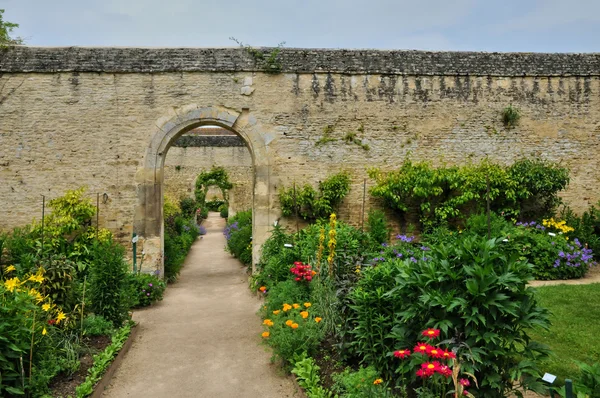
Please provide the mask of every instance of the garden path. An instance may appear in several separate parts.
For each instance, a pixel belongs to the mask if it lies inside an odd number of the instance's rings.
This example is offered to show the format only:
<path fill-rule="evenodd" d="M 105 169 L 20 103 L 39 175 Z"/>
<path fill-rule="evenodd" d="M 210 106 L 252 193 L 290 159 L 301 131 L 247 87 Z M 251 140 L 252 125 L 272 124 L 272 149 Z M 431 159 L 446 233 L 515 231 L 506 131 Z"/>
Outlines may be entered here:
<path fill-rule="evenodd" d="M 547 286 L 551 286 L 564 284 L 569 285 L 582 285 L 587 284 L 600 283 L 600 264 L 592 267 L 589 271 L 584 277 L 579 279 L 565 280 L 538 280 L 532 281 L 528 284 L 534 287 Z"/>
<path fill-rule="evenodd" d="M 137 337 L 103 396 L 111 398 L 127 397 L 131 398 L 242 397 L 271 397 L 276 398 L 300 396 L 291 378 L 282 376 L 278 368 L 270 363 L 270 353 L 260 345 L 261 322 L 256 314 L 261 304 L 247 287 L 247 276 L 240 263 L 224 250 L 225 239 L 222 233 L 225 223 L 218 213 L 211 213 L 205 223 L 207 234 L 193 245 L 177 282 L 168 287 L 163 301 L 134 313 L 134 318 L 139 324 L 140 329 Z"/>

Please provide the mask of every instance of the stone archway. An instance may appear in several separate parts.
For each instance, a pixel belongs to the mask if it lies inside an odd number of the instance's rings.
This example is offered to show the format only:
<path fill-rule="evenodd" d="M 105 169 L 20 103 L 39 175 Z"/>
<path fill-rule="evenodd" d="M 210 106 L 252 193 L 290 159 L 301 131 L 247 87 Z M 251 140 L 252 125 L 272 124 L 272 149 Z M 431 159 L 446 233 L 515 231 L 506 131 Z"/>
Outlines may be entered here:
<path fill-rule="evenodd" d="M 253 270 L 259 258 L 260 247 L 267 237 L 271 225 L 270 202 L 270 188 L 273 184 L 270 180 L 270 170 L 268 152 L 268 145 L 255 118 L 245 108 L 241 112 L 223 107 L 216 106 L 202 107 L 193 104 L 173 110 L 170 115 L 162 117 L 155 122 L 156 127 L 145 153 L 142 167 L 136 173 L 137 204 L 135 210 L 134 231 L 138 235 L 144 255 L 144 269 L 159 270 L 162 276 L 164 269 L 164 260 L 163 256 L 164 244 L 163 201 L 164 165 L 167 151 L 179 136 L 196 127 L 204 125 L 216 125 L 227 129 L 239 135 L 245 142 L 251 154 L 254 172 L 254 189 L 252 205 L 253 215 Z"/>

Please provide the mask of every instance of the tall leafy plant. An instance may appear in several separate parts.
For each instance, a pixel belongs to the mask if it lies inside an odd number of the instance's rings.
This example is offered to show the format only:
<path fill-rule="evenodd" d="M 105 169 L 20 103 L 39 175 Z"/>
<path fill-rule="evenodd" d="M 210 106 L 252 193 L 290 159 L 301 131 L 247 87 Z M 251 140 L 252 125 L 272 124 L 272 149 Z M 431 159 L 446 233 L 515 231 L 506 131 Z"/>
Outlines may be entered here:
<path fill-rule="evenodd" d="M 499 398 L 518 388 L 542 388 L 536 381 L 540 373 L 534 362 L 546 354 L 546 348 L 530 340 L 528 332 L 532 327 L 549 327 L 548 312 L 537 304 L 533 289 L 526 285 L 532 277 L 532 266 L 525 261 L 505 255 L 500 246 L 502 240 L 489 240 L 475 235 L 456 239 L 452 244 L 441 244 L 433 246 L 426 257 L 412 260 L 391 260 L 380 263 L 377 267 L 366 269 L 356 288 L 351 294 L 353 313 L 349 327 L 354 335 L 353 347 L 356 353 L 363 357 L 366 364 L 371 364 L 388 377 L 392 379 L 396 366 L 391 358 L 385 357 L 395 350 L 404 348 L 415 342 L 424 326 L 441 329 L 445 335 L 452 336 L 453 343 L 461 347 L 460 355 L 463 361 L 463 369 L 473 373 L 480 382 L 478 393 L 482 396 Z"/>
<path fill-rule="evenodd" d="M 350 177 L 348 173 L 343 172 L 335 174 L 320 182 L 318 186 L 318 191 L 308 184 L 296 187 L 284 187 L 279 190 L 279 197 L 283 215 L 287 217 L 292 216 L 297 214 L 304 219 L 309 219 L 313 220 L 327 217 L 335 211 L 350 190 Z"/>
<path fill-rule="evenodd" d="M 120 326 L 127 317 L 126 281 L 128 266 L 124 260 L 124 248 L 116 243 L 110 241 L 105 243 L 99 242 L 94 245 L 93 252 L 93 264 L 90 271 L 90 290 L 91 309 L 96 315 L 100 315 L 110 321 L 116 326 Z"/>

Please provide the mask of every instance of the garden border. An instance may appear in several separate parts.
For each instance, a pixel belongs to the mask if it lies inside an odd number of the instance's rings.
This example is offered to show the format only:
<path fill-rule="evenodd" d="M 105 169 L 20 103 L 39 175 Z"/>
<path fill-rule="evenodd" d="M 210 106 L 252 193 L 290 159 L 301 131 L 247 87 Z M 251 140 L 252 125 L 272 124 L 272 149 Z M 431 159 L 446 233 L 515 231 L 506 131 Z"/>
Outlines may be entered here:
<path fill-rule="evenodd" d="M 90 396 L 92 398 L 101 398 L 106 389 L 109 385 L 112 380 L 114 374 L 120 365 L 124 358 L 127 353 L 131 347 L 135 338 L 140 328 L 138 323 L 134 326 L 133 326 L 127 340 L 109 367 L 100 380 L 95 386 L 93 392 Z"/>

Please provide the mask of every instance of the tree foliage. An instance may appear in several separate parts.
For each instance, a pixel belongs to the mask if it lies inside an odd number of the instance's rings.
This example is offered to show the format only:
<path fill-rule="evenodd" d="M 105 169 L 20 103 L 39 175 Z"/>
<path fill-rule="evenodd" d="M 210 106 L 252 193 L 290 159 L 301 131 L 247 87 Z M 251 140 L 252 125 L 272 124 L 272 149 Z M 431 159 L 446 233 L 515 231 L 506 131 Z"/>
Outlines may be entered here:
<path fill-rule="evenodd" d="M 22 39 L 18 37 L 15 38 L 11 37 L 11 33 L 12 33 L 14 29 L 19 27 L 19 25 L 11 22 L 5 21 L 3 15 L 5 11 L 4 9 L 0 9 L 0 47 L 6 47 L 15 45 L 19 45 L 23 43 Z"/>

